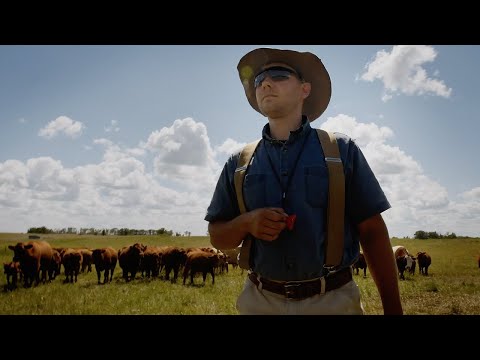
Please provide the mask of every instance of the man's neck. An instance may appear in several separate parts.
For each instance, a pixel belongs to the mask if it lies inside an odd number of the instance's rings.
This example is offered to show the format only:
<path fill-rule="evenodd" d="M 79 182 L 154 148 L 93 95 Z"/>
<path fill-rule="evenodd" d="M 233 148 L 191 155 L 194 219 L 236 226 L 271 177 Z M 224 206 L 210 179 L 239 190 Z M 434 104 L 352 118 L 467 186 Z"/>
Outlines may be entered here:
<path fill-rule="evenodd" d="M 274 118 L 269 118 L 270 136 L 277 140 L 288 140 L 291 132 L 296 130 L 300 127 L 302 123 L 302 119 L 301 115 L 288 118 L 290 117 Z"/>

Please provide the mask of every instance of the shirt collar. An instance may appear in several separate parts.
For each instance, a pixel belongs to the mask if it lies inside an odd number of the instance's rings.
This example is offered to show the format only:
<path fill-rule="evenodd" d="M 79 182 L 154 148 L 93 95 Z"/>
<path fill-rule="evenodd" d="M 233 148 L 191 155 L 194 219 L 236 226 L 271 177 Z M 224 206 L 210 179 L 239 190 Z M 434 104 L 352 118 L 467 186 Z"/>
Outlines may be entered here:
<path fill-rule="evenodd" d="M 290 132 L 290 136 L 286 143 L 291 143 L 299 139 L 304 136 L 309 132 L 311 128 L 310 123 L 305 115 L 303 115 L 301 125 L 298 129 Z M 262 138 L 267 141 L 274 143 L 282 144 L 283 142 L 279 140 L 273 139 L 270 134 L 270 126 L 268 122 L 263 128 L 262 133 Z"/>

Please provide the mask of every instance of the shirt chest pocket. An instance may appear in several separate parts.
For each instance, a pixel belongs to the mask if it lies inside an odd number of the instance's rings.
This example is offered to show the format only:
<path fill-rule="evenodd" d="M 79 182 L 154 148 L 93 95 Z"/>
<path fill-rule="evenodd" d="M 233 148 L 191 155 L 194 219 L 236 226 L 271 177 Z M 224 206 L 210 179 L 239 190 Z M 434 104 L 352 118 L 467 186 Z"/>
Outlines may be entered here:
<path fill-rule="evenodd" d="M 311 207 L 320 208 L 327 208 L 328 192 L 328 169 L 323 166 L 315 166 L 311 167 L 304 167 L 305 183 L 305 200 Z"/>

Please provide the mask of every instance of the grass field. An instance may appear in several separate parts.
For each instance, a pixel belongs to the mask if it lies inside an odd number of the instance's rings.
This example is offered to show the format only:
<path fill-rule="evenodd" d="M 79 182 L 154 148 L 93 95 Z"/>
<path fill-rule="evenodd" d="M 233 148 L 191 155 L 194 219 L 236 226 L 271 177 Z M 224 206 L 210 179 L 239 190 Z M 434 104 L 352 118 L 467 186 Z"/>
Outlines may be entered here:
<path fill-rule="evenodd" d="M 175 284 L 159 279 L 141 279 L 138 274 L 135 281 L 127 283 L 121 278 L 121 271 L 117 263 L 112 283 L 105 285 L 98 285 L 94 266 L 93 272 L 79 275 L 77 284 L 63 284 L 63 273 L 52 282 L 26 289 L 21 286 L 13 291 L 0 290 L 0 314 L 47 315 L 118 315 L 123 314 L 136 315 L 143 314 L 185 315 L 236 314 L 235 302 L 245 280 L 245 274 L 239 269 L 230 269 L 229 273 L 216 276 L 214 286 L 208 274 L 205 287 L 199 274 L 195 277 L 195 286 L 183 286 L 181 277 Z M 429 269 L 429 276 L 406 274 L 406 279 L 399 282 L 403 306 L 405 314 L 415 315 L 420 314 L 453 315 L 480 314 L 480 270 L 476 259 L 480 251 L 480 239 L 431 239 L 427 240 L 399 239 L 393 238 L 391 246 L 404 245 L 413 255 L 420 251 L 426 251 L 432 256 L 432 264 Z M 96 248 L 111 246 L 117 249 L 123 246 L 139 242 L 148 245 L 175 245 L 183 247 L 200 246 L 210 246 L 209 237 L 129 236 L 48 235 L 41 235 L 42 239 L 47 241 L 55 247 L 85 247 Z M 374 283 L 367 268 L 367 278 L 360 275 L 354 277 L 360 289 L 366 314 L 374 315 L 383 313 L 379 296 Z M 0 234 L 0 259 L 2 263 L 11 261 L 13 252 L 7 247 L 21 241 L 28 241 L 28 234 L 5 234 Z M 6 278 L 3 274 L 0 278 L 0 289 L 5 289 Z"/>

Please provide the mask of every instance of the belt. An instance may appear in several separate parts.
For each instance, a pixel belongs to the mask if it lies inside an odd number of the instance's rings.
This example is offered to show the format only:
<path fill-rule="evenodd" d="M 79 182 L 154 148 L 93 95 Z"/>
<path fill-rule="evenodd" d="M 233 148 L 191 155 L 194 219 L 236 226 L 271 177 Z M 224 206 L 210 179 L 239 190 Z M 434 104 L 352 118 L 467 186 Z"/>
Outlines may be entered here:
<path fill-rule="evenodd" d="M 311 280 L 301 281 L 294 281 L 282 282 L 269 280 L 259 276 L 255 273 L 252 272 L 248 274 L 248 278 L 258 287 L 261 282 L 262 286 L 261 289 L 285 296 L 285 298 L 299 300 L 304 299 L 319 294 L 336 289 L 346 284 L 352 280 L 352 273 L 350 267 L 349 267 L 330 274 L 327 276 Z"/>

